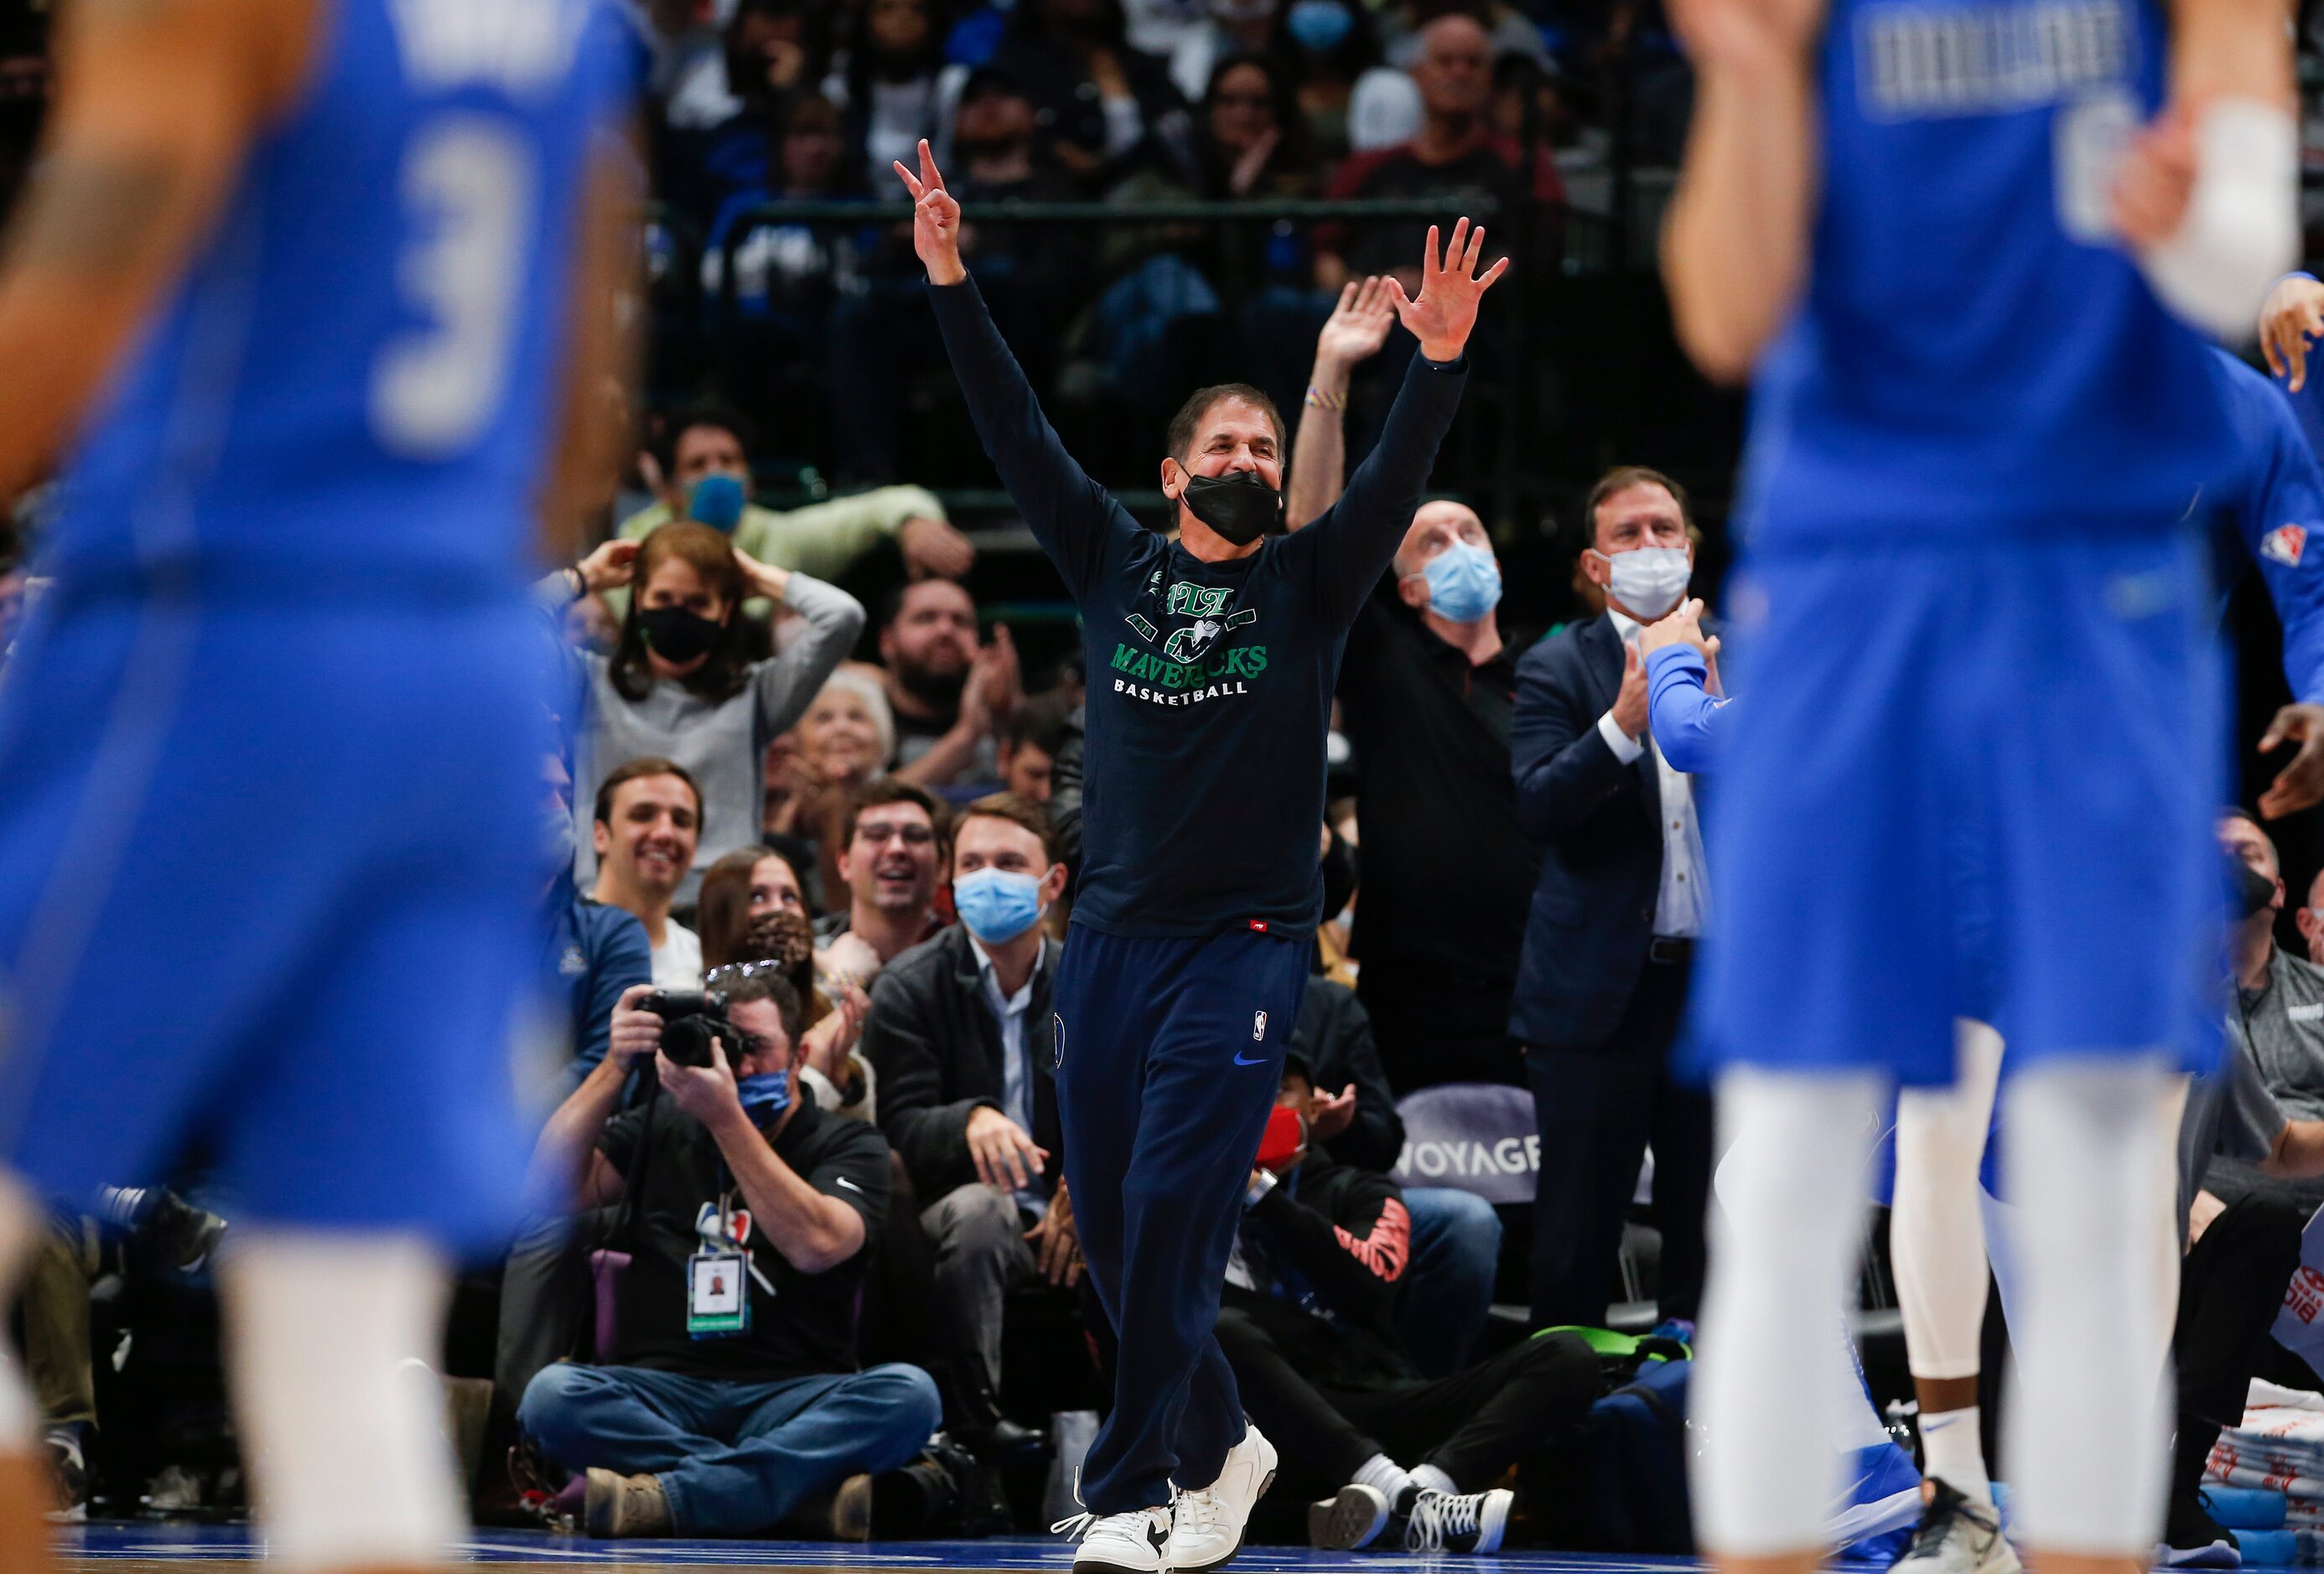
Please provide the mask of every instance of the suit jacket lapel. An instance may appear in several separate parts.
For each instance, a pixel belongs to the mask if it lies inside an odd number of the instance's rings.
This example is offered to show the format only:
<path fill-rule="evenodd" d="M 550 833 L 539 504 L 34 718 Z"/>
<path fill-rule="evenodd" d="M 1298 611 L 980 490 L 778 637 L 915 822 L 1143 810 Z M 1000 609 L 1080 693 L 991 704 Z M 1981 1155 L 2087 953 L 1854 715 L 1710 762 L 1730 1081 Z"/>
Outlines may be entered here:
<path fill-rule="evenodd" d="M 1582 632 L 1584 663 L 1600 713 L 1612 707 L 1618 695 L 1625 664 L 1624 644 L 1607 614 L 1600 613 Z M 1650 745 L 1646 752 L 1629 767 L 1638 777 L 1648 822 L 1659 832 L 1661 811 L 1658 773 Z"/>

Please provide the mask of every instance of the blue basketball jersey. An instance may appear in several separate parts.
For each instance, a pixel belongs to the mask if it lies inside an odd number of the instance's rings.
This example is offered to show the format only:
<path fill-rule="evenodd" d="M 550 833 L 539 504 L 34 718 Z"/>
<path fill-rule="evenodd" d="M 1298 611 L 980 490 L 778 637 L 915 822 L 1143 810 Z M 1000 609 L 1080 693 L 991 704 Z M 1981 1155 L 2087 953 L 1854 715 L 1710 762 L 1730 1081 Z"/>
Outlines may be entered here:
<path fill-rule="evenodd" d="M 205 582 L 419 583 L 499 589 L 520 574 L 562 400 L 567 319 L 593 147 L 618 114 L 627 68 L 621 22 L 603 0 L 318 0 L 318 56 L 294 106 L 258 139 L 214 233 L 158 310 L 85 435 L 68 478 L 65 512 L 44 566 L 66 582 L 198 574 Z"/>
<path fill-rule="evenodd" d="M 2197 335 L 2165 310 L 2109 229 L 2109 189 L 2124 143 L 2163 103 L 2168 38 L 2158 0 L 1833 0 L 1817 67 L 1822 116 L 1821 198 L 1804 299 L 1757 372 L 1743 516 L 1754 541 L 1862 532 L 1923 537 L 2178 518 L 2188 498 L 2232 463 L 2232 442 Z"/>

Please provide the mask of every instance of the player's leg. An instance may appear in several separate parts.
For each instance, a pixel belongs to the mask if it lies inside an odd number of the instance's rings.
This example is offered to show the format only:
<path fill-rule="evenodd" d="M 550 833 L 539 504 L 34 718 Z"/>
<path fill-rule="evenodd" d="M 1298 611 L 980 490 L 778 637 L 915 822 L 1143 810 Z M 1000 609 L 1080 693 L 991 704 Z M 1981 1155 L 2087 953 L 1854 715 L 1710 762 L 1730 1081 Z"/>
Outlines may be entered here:
<path fill-rule="evenodd" d="M 1751 566 L 1752 599 L 1766 609 L 1753 642 L 1755 683 L 1713 804 L 1713 844 L 1720 849 L 1720 922 L 1703 947 L 1692 1026 L 1697 1055 L 1717 1069 L 1720 1132 L 1729 1149 L 1717 1178 L 1713 1242 L 1692 1408 L 1704 1431 L 1695 1495 L 1699 1539 L 1723 1570 L 1805 1572 L 1826 1551 L 1847 1408 L 1861 1403 L 1831 1342 L 1842 1337 L 1870 1195 L 1867 1160 L 1892 1082 L 1939 1082 L 1951 1072 L 1951 897 L 1941 851 L 1948 805 L 1941 749 L 1929 741 L 1946 640 L 1950 566 L 1926 553 L 1869 551 L 1760 561 Z M 1877 616 L 1862 599 L 1867 582 L 1884 587 Z"/>
<path fill-rule="evenodd" d="M 1856 1400 L 1822 1344 L 1850 1301 L 1861 1244 L 1864 1172 L 1886 1101 L 1886 1077 L 1871 1070 L 1775 1071 L 1740 1064 L 1722 1074 L 1717 1090 L 1720 1137 L 1729 1150 L 1721 1167 L 1712 1231 L 1712 1260 L 1691 1407 L 1706 1440 L 1695 1495 L 1700 1534 L 1721 1568 L 1736 1574 L 1804 1574 L 1821 1560 L 1827 1517 L 1839 1483 L 1839 1457 L 1832 1445 L 1845 1405 Z"/>
<path fill-rule="evenodd" d="M 149 1167 L 179 1146 L 190 1117 L 232 1073 L 230 1045 L 275 957 L 276 927 L 248 905 L 257 890 L 288 888 L 281 842 L 268 814 L 265 837 L 247 848 L 229 846 L 253 816 L 234 814 L 268 763 L 220 749 L 200 704 L 211 694 L 208 640 L 185 611 L 72 603 L 61 594 L 42 609 L 11 659 L 0 707 L 0 1304 L 12 1300 L 49 1204 L 93 1208 L 99 1186 L 161 1179 Z M 0 1352 L 0 1569 L 38 1568 L 51 1495 L 23 1382 L 11 1355 Z M 249 886 L 208 879 L 208 860 L 229 856 Z"/>
<path fill-rule="evenodd" d="M 436 1564 L 466 1526 L 465 1511 L 444 1427 L 440 1396 L 398 1367 L 415 1358 L 433 1365 L 440 1348 L 450 1266 L 439 1251 L 419 1237 L 251 1229 L 219 1267 L 236 1416 L 249 1444 L 254 1504 L 266 1527 L 271 1557 L 293 1571 L 416 1569 Z"/>
<path fill-rule="evenodd" d="M 2176 1180 L 2170 1068 L 2160 1054 L 2143 1061 L 2050 1059 L 2015 1073 L 2005 1093 L 2004 1148 L 2024 1326 L 2012 1329 L 2018 1385 L 2009 1410 L 2007 1450 L 2022 1533 L 2040 1574 L 2082 1574 L 2143 1569 L 2162 1527 L 2168 1412 L 2162 1376 L 2170 1326 L 2158 1313 L 2163 1282 L 2175 1286 L 2176 1243 L 2171 1226 Z"/>
<path fill-rule="evenodd" d="M 2144 1566 L 2162 1528 L 2167 1407 L 2163 1377 L 2177 1275 L 2174 1130 L 2181 1070 L 2205 1064 L 2217 1044 L 2190 1044 L 2209 1017 L 2199 980 L 2216 962 L 2219 919 L 2218 854 L 2209 815 L 2220 784 L 2218 676 L 2204 543 L 2189 534 L 2125 529 L 2014 548 L 1967 578 L 1998 612 L 1955 676 L 1965 687 L 2006 702 L 1982 756 L 1995 808 L 1997 953 L 2011 960 L 1998 1026 L 2010 1041 L 2004 1126 L 2019 1399 L 2009 1407 L 2014 1516 L 2041 1574 Z"/>
<path fill-rule="evenodd" d="M 1987 1297 L 1988 1268 L 1979 1200 L 1979 1176 L 1998 1081 L 2003 1045 L 1990 1026 L 1964 1018 L 1956 1024 L 1957 1075 L 1952 1086 L 1903 1089 L 1897 1101 L 1894 1200 L 1890 1225 L 1891 1256 L 1920 1420 L 1927 1477 L 1946 1483 L 1975 1504 L 1990 1505 L 1990 1481 L 1980 1438 L 1980 1343 Z"/>

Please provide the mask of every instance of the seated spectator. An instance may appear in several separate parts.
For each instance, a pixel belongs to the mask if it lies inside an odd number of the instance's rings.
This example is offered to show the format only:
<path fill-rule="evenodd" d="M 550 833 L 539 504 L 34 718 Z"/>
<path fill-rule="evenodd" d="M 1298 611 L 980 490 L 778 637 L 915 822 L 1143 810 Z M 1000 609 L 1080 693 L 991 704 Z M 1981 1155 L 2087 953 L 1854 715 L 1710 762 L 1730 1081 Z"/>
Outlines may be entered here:
<path fill-rule="evenodd" d="M 908 1170 L 931 1247 L 954 1385 L 947 1397 L 947 1426 L 988 1456 L 1014 1448 L 1026 1435 L 1000 1413 L 1003 1297 L 1013 1284 L 1074 1283 L 1079 1270 L 1070 1204 L 1062 1179 L 1063 1140 L 1055 1091 L 1050 997 L 1060 946 L 1045 934 L 1041 918 L 1063 894 L 1066 877 L 1039 805 L 1003 793 L 969 805 L 954 827 L 949 879 L 962 922 L 894 960 L 873 986 L 862 1045 L 884 1088 L 881 1124 Z"/>
<path fill-rule="evenodd" d="M 792 1047 L 802 1015 L 798 995 L 780 979 L 757 974 L 727 982 L 728 1010 L 743 1042 L 715 1047 L 710 1067 L 679 1066 L 656 1051 L 661 1020 L 632 1008 L 615 1020 L 608 1058 L 556 1113 L 540 1140 L 540 1164 L 578 1164 L 583 1206 L 622 1202 L 635 1181 L 633 1258 L 620 1284 L 612 1355 L 604 1366 L 554 1363 L 530 1380 L 518 1412 L 522 1430 L 551 1460 L 586 1476 L 586 1527 L 595 1536 L 763 1534 L 783 1525 L 848 1541 L 866 1539 L 874 1505 L 872 1476 L 902 1467 L 920 1451 L 938 1421 L 938 1398 L 926 1372 L 902 1365 L 855 1370 L 854 1316 L 867 1241 L 883 1222 L 890 1189 L 887 1146 L 869 1126 L 828 1118 L 794 1087 Z M 613 1113 L 632 1061 L 651 1058 L 666 1107 Z"/>
<path fill-rule="evenodd" d="M 1199 103 L 1210 97 L 1219 67 L 1228 59 L 1267 55 L 1274 39 L 1279 0 L 1207 0 L 1204 14 L 1183 32 L 1168 55 L 1174 84 L 1187 100 Z"/>
<path fill-rule="evenodd" d="M 649 454 L 660 500 L 622 521 L 618 533 L 623 539 L 641 539 L 672 520 L 693 519 L 726 531 L 737 548 L 762 564 L 833 582 L 882 540 L 894 538 L 909 577 L 959 577 L 973 566 L 974 548 L 947 520 L 942 503 L 926 488 L 901 485 L 878 488 L 784 513 L 748 502 L 753 483 L 748 457 L 752 429 L 738 411 L 710 400 L 682 412 L 670 420 Z M 698 487 L 715 477 L 742 490 L 740 518 L 729 518 L 733 489 L 711 488 L 702 510 L 717 517 L 702 520 L 693 511 Z M 604 597 L 616 619 L 627 612 L 628 591 L 616 587 Z"/>
<path fill-rule="evenodd" d="M 827 10 L 818 0 L 737 0 L 721 33 L 702 30 L 682 50 L 666 102 L 664 134 L 654 140 L 654 192 L 702 233 L 735 193 L 763 187 L 775 129 L 788 100 L 824 79 L 829 51 Z"/>
<path fill-rule="evenodd" d="M 753 845 L 728 853 L 711 865 L 702 879 L 696 917 L 706 972 L 747 958 L 742 954 L 744 938 L 758 921 L 775 912 L 792 913 L 806 928 L 808 910 L 801 880 L 788 860 L 773 848 Z"/>
<path fill-rule="evenodd" d="M 1023 699 L 1015 648 L 1004 626 L 996 626 L 991 645 L 980 640 L 976 605 L 964 588 L 945 581 L 923 581 L 896 593 L 879 632 L 879 649 L 897 735 L 892 768 L 898 776 L 928 788 L 969 791 L 998 783 L 997 739 Z"/>
<path fill-rule="evenodd" d="M 859 161 L 862 182 L 869 189 L 883 189 L 890 179 L 893 161 L 915 163 L 918 142 L 938 140 L 951 122 L 965 70 L 945 66 L 942 23 L 933 0 L 867 0 L 853 12 L 846 41 L 823 90 L 843 113 L 845 146 Z"/>
<path fill-rule="evenodd" d="M 1396 80 L 1408 96 L 1412 90 L 1408 77 L 1380 63 L 1369 6 L 1348 0 L 1291 0 L 1277 11 L 1276 31 L 1268 52 L 1283 63 L 1290 77 L 1299 115 L 1321 166 L 1329 168 L 1364 146 L 1392 145 L 1406 135 L 1357 145 L 1351 124 L 1359 85 L 1379 78 Z"/>
<path fill-rule="evenodd" d="M 1128 45 L 1122 0 L 1026 0 L 1012 13 L 1010 34 L 993 61 L 1026 91 L 1046 138 L 1048 154 L 1090 195 L 1102 194 L 1135 171 L 1159 171 L 1186 179 L 1192 171 L 1191 121 L 1165 60 Z"/>
<path fill-rule="evenodd" d="M 1449 1187 L 1409 1186 L 1402 1193 L 1411 1229 L 1409 1263 L 1395 1311 L 1395 1326 L 1403 1351 L 1424 1376 L 1448 1376 L 1464 1366 L 1489 1313 L 1502 1238 L 1502 1227 L 1492 1205 L 1471 1192 Z M 1317 975 L 1310 979 L 1291 1043 L 1318 1091 L 1309 1136 L 1320 1154 L 1333 1162 L 1385 1175 L 1402 1157 L 1405 1132 L 1363 1004 L 1349 987 Z"/>
<path fill-rule="evenodd" d="M 1279 1447 L 1282 1485 L 1315 1501 L 1309 1514 L 1310 1542 L 1320 1547 L 1355 1550 L 1381 1539 L 1409 1551 L 1494 1552 L 1501 1544 L 1515 1495 L 1492 1485 L 1512 1466 L 1582 1418 L 1600 1394 L 1598 1358 L 1572 1332 L 1545 1332 L 1446 1379 L 1424 1381 L 1402 1355 L 1392 1330 L 1393 1307 L 1406 1265 L 1410 1225 L 1398 1187 L 1386 1177 L 1336 1164 L 1309 1150 L 1307 1134 L 1321 1101 L 1305 1063 L 1286 1056 L 1278 1108 L 1296 1118 L 1296 1148 L 1252 1174 L 1244 1219 L 1229 1266 L 1217 1330 L 1249 1416 Z"/>
<path fill-rule="evenodd" d="M 2270 1096 L 2293 1121 L 2324 1118 L 2324 969 L 2290 955 L 2274 943 L 2273 916 L 2282 901 L 2275 846 L 2255 822 L 2238 813 L 2221 818 L 2220 838 L 2244 862 L 2264 874 L 2273 888 L 2264 923 L 2255 914 L 2231 934 L 2231 953 L 2236 997 L 2233 1016 Z M 2324 1202 L 2324 1181 L 2291 1183 L 2229 1155 L 2213 1164 L 2205 1185 L 2212 1193 L 2230 1203 L 2252 1193 L 2272 1196 L 2310 1212 Z"/>
<path fill-rule="evenodd" d="M 816 952 L 811 926 L 798 914 L 775 910 L 752 924 L 739 943 L 735 962 L 706 973 L 706 986 L 716 990 L 733 971 L 769 971 L 790 983 L 806 1004 L 807 1026 L 797 1044 L 797 1062 L 801 1078 L 815 1092 L 818 1106 L 844 1118 L 871 1122 L 876 1118 L 876 1073 L 857 1051 L 870 999 L 859 985 L 840 986 L 835 996 L 825 992 L 815 978 Z"/>
<path fill-rule="evenodd" d="M 862 610 L 852 596 L 803 574 L 766 566 L 706 525 L 683 523 L 662 527 L 640 543 L 608 541 L 569 574 L 583 589 L 604 589 L 636 580 L 642 587 L 627 610 L 613 655 L 580 654 L 588 679 L 588 717 L 577 741 L 576 797 L 593 798 L 607 774 L 626 760 L 650 756 L 678 761 L 702 787 L 696 854 L 705 863 L 755 840 L 763 812 L 763 762 L 770 741 L 795 723 L 862 627 Z M 753 590 L 799 612 L 807 631 L 771 659 L 750 659 L 753 631 L 741 606 Z M 698 887 L 699 870 L 683 870 L 678 899 L 690 901 Z M 591 879 L 594 862 L 585 852 L 576 878 Z"/>
<path fill-rule="evenodd" d="M 1425 31 L 1432 23 L 1449 14 L 1474 20 L 1487 32 L 1493 59 L 1517 56 L 1546 68 L 1554 60 L 1540 28 L 1516 8 L 1497 0 L 1397 0 L 1381 9 L 1382 51 L 1388 64 L 1409 70 L 1425 51 Z"/>
<path fill-rule="evenodd" d="M 1499 204 L 1497 215 L 1487 220 L 1489 256 L 1528 249 L 1518 210 L 1527 195 L 1520 175 L 1525 158 L 1519 145 L 1494 133 L 1489 119 L 1492 89 L 1492 46 L 1485 29 L 1470 16 L 1455 14 L 1439 17 L 1421 31 L 1421 53 L 1409 69 L 1424 105 L 1421 130 L 1409 143 L 1351 157 L 1335 173 L 1325 193 L 1335 199 L 1426 198 L 1444 201 L 1443 230 L 1480 195 Z M 1429 221 L 1416 219 L 1353 226 L 1323 226 L 1316 235 L 1315 281 L 1325 290 L 1337 292 L 1351 277 L 1395 273 L 1410 294 L 1419 283 L 1410 260 Z M 1563 202 L 1563 189 L 1553 158 L 1536 157 L 1531 199 L 1552 206 Z"/>
<path fill-rule="evenodd" d="M 2299 1365 L 2269 1337 L 2299 1262 L 2305 1210 L 2279 1198 L 2247 1194 L 2228 1204 L 2204 1187 L 2220 1159 L 2230 1158 L 2269 1176 L 2287 1179 L 2324 1174 L 2324 1121 L 2288 1119 L 2262 1082 L 2242 1013 L 2230 1014 L 2219 1067 L 2192 1081 L 2180 1126 L 2177 1227 L 2183 1255 L 2173 1351 L 2178 1411 L 2166 1525 L 2158 1561 L 2168 1567 L 2232 1560 L 2236 1539 L 2212 1520 L 2200 1496 L 2206 1463 L 2222 1429 L 2238 1424 L 2255 1376 L 2292 1376 L 2283 1368 Z M 2284 899 L 2273 843 L 2255 822 L 2237 812 L 2222 818 L 2218 834 L 2242 879 L 2234 941 L 2241 960 L 2256 955 L 2258 937 L 2273 925 Z M 2312 1385 L 2303 1367 L 2298 1385 Z"/>
<path fill-rule="evenodd" d="M 816 901 L 826 908 L 842 898 L 844 887 L 836 869 L 841 844 L 838 829 L 851 795 L 885 769 L 896 749 L 896 726 L 880 668 L 851 664 L 832 674 L 792 733 L 777 741 L 770 752 L 764 828 L 770 842 L 812 861 L 800 870 L 814 876 Z"/>
<path fill-rule="evenodd" d="M 2324 871 L 2320 871 L 2309 888 L 2306 904 L 2295 913 L 2295 925 L 2302 938 L 2308 960 L 2313 964 L 2324 965 Z"/>
<path fill-rule="evenodd" d="M 694 859 L 701 817 L 701 796 L 691 775 L 669 759 L 649 756 L 630 760 L 607 775 L 597 789 L 592 834 L 598 871 L 593 900 L 632 915 L 642 926 L 650 947 L 651 982 L 661 989 L 687 990 L 699 988 L 704 959 L 697 934 L 669 917 L 675 896 Z"/>
<path fill-rule="evenodd" d="M 999 747 L 998 764 L 1003 791 L 1039 805 L 1047 805 L 1052 798 L 1054 762 L 1064 744 L 1074 706 L 1067 696 L 1054 692 L 1033 696 L 1019 706 Z"/>
<path fill-rule="evenodd" d="M 1214 199 L 1265 201 L 1314 197 L 1318 182 L 1316 166 L 1292 94 L 1290 78 L 1265 57 L 1255 53 L 1234 53 L 1219 60 L 1209 77 L 1201 98 L 1200 195 Z M 1268 231 L 1245 227 L 1237 233 L 1257 238 L 1254 260 L 1265 263 Z"/>
<path fill-rule="evenodd" d="M 552 872 L 544 904 L 549 931 L 544 956 L 554 981 L 548 988 L 564 993 L 568 1009 L 571 1077 L 576 1082 L 604 1058 L 613 1007 L 631 986 L 651 980 L 651 943 L 640 920 L 629 910 L 580 896 L 572 879 L 573 815 L 569 799 L 570 778 L 560 758 L 551 755 L 548 760 L 553 787 L 546 808 Z"/>
<path fill-rule="evenodd" d="M 818 969 L 828 987 L 866 986 L 890 961 L 937 933 L 942 924 L 931 906 L 943 865 L 945 824 L 943 807 L 925 789 L 894 776 L 873 780 L 852 797 L 840 825 L 839 874 L 850 897 L 847 908 L 818 923 Z"/>

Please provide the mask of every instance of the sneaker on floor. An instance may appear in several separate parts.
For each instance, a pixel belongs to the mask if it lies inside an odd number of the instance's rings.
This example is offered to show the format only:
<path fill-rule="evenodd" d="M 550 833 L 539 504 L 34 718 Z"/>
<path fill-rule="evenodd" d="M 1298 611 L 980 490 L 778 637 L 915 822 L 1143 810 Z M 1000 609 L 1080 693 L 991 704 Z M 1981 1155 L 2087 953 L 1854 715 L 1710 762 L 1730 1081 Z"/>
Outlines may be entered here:
<path fill-rule="evenodd" d="M 1170 1508 L 1156 1507 L 1102 1516 L 1085 1512 L 1051 1525 L 1052 1533 L 1079 1536 L 1073 1566 L 1074 1574 L 1118 1574 L 1124 1569 L 1139 1574 L 1160 1574 L 1169 1568 L 1165 1554 L 1171 1538 L 1173 1514 Z"/>
<path fill-rule="evenodd" d="M 2022 1574 L 2022 1566 L 2015 1551 L 2002 1533 L 1998 1512 L 1990 1503 L 1975 1503 L 1942 1478 L 1930 1478 L 1932 1493 L 1909 1545 L 1892 1566 L 1895 1574 Z"/>
<path fill-rule="evenodd" d="M 1240 1549 L 1250 1513 L 1275 1477 L 1277 1460 L 1277 1451 L 1256 1425 L 1247 1422 L 1244 1438 L 1229 1450 L 1218 1478 L 1203 1489 L 1180 1489 L 1172 1508 L 1173 1525 L 1165 1560 L 1174 1574 L 1204 1574 L 1227 1563 Z"/>
<path fill-rule="evenodd" d="M 1503 1487 L 1475 1494 L 1452 1494 L 1410 1487 L 1399 1505 L 1400 1539 L 1404 1550 L 1412 1552 L 1493 1553 L 1499 1549 L 1514 1502 L 1514 1492 Z"/>
<path fill-rule="evenodd" d="M 88 1518 L 88 1491 L 85 1446 L 86 1427 L 78 1422 L 49 1428 L 42 1440 L 56 1495 L 56 1506 L 49 1510 L 46 1516 L 53 1523 L 81 1523 Z"/>
<path fill-rule="evenodd" d="M 2169 1569 L 2236 1569 L 2242 1566 L 2241 1549 L 2234 1534 L 2218 1524 L 2199 1494 L 2181 1501 L 2174 1500 L 2170 1506 L 2163 1540 L 2154 1551 L 2155 1566 Z"/>
<path fill-rule="evenodd" d="M 668 1534 L 672 1528 L 669 1506 L 658 1477 L 651 1475 L 623 1476 L 608 1468 L 590 1468 L 587 1471 L 583 1520 L 587 1535 L 598 1538 L 623 1538 Z"/>
<path fill-rule="evenodd" d="M 1342 1487 L 1333 1497 L 1311 1504 L 1308 1513 L 1309 1545 L 1321 1550 L 1354 1551 L 1370 1545 L 1388 1524 L 1392 1511 L 1387 1495 L 1375 1487 L 1357 1482 Z"/>

